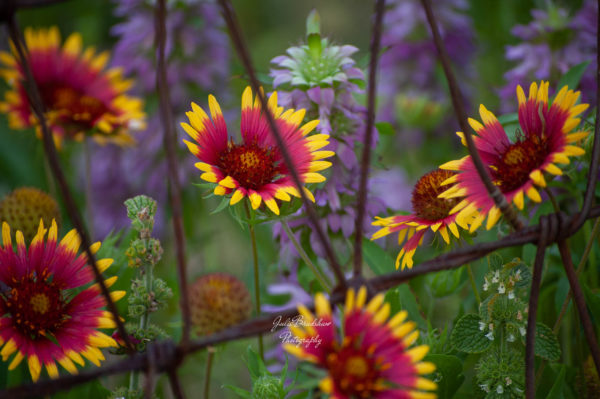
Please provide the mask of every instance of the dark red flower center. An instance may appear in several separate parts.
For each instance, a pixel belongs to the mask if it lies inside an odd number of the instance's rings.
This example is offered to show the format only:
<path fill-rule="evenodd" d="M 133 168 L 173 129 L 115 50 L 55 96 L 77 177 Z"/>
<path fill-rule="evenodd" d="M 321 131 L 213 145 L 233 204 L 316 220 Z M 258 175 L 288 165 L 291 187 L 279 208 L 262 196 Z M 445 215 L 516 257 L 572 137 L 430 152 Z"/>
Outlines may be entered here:
<path fill-rule="evenodd" d="M 226 174 L 233 177 L 242 187 L 249 189 L 257 190 L 261 188 L 266 184 L 273 182 L 279 172 L 279 168 L 275 159 L 275 154 L 273 148 L 263 148 L 255 143 L 238 145 L 230 143 L 227 149 L 221 153 L 218 163 L 219 168 Z"/>
<path fill-rule="evenodd" d="M 442 219 L 448 216 L 450 210 L 461 200 L 457 198 L 446 199 L 442 198 L 438 198 L 438 195 L 450 188 L 450 184 L 442 186 L 441 183 L 455 174 L 455 172 L 438 169 L 423 175 L 416 184 L 413 190 L 411 202 L 416 216 L 423 219 L 433 221 Z"/>
<path fill-rule="evenodd" d="M 10 288 L 5 291 L 2 296 L 5 313 L 10 314 L 13 324 L 22 334 L 33 339 L 37 339 L 55 331 L 68 319 L 67 304 L 64 299 L 62 291 L 57 285 L 47 279 L 39 279 L 32 275 L 24 277 L 20 280 L 12 283 Z"/>
<path fill-rule="evenodd" d="M 549 149 L 547 140 L 536 135 L 532 135 L 526 138 L 521 135 L 517 142 L 508 146 L 502 155 L 498 157 L 496 164 L 492 166 L 492 174 L 501 191 L 505 193 L 512 191 L 520 187 L 530 179 L 529 174 L 538 167 L 542 165 L 548 154 Z"/>
<path fill-rule="evenodd" d="M 79 90 L 65 85 L 53 83 L 49 83 L 40 85 L 42 98 L 48 110 L 57 111 L 61 117 L 69 119 L 72 123 L 83 124 L 87 124 L 95 121 L 108 110 L 104 103 L 98 99 L 85 94 Z"/>
<path fill-rule="evenodd" d="M 361 337 L 354 337 L 343 344 L 340 349 L 327 355 L 326 361 L 326 365 L 337 389 L 346 397 L 351 398 L 372 398 L 375 392 L 379 390 L 383 387 L 383 380 L 380 376 L 380 372 L 382 368 L 381 361 L 378 361 L 367 354 L 359 341 Z"/>

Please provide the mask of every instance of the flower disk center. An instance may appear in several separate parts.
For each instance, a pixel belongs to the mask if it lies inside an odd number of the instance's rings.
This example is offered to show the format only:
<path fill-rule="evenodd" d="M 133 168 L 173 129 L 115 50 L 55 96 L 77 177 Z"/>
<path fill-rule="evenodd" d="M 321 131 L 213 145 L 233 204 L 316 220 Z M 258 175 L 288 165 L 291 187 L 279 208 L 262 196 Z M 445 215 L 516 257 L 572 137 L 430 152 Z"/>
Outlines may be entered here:
<path fill-rule="evenodd" d="M 333 352 L 328 355 L 326 359 L 328 369 L 331 376 L 339 391 L 349 398 L 371 398 L 376 391 L 383 386 L 379 373 L 380 366 L 378 367 L 377 362 L 371 357 L 359 350 L 361 346 L 355 342 L 356 337 L 340 348 L 337 352 Z"/>
<path fill-rule="evenodd" d="M 263 148 L 254 143 L 248 144 L 237 145 L 230 143 L 227 149 L 220 154 L 218 166 L 228 175 L 233 177 L 241 186 L 247 189 L 259 190 L 266 184 L 273 182 L 278 173 L 278 166 L 275 157 L 274 151 L 270 148 Z"/>
<path fill-rule="evenodd" d="M 450 211 L 461 200 L 458 198 L 445 199 L 443 198 L 438 198 L 438 195 L 450 188 L 450 184 L 442 186 L 441 183 L 455 174 L 454 172 L 445 170 L 437 169 L 421 177 L 414 187 L 411 200 L 414 212 L 420 218 L 433 221 L 443 219 L 447 217 Z"/>
<path fill-rule="evenodd" d="M 548 144 L 546 139 L 541 139 L 537 136 L 531 136 L 516 142 L 508 147 L 497 161 L 495 165 L 492 165 L 492 174 L 501 191 L 504 193 L 512 191 L 520 187 L 530 179 L 529 174 L 542 165 L 548 154 Z"/>
<path fill-rule="evenodd" d="M 38 279 L 31 275 L 22 278 L 21 280 L 11 284 L 11 289 L 6 291 L 2 296 L 4 311 L 10 314 L 16 328 L 24 335 L 36 340 L 48 333 L 52 333 L 57 329 L 67 320 L 67 305 L 63 299 L 62 290 L 53 283 L 45 279 Z"/>
<path fill-rule="evenodd" d="M 108 111 L 107 107 L 98 99 L 84 94 L 75 88 L 54 84 L 47 84 L 40 87 L 43 100 L 47 108 L 58 113 L 60 117 L 69 119 L 74 123 L 83 123 L 92 122 Z"/>

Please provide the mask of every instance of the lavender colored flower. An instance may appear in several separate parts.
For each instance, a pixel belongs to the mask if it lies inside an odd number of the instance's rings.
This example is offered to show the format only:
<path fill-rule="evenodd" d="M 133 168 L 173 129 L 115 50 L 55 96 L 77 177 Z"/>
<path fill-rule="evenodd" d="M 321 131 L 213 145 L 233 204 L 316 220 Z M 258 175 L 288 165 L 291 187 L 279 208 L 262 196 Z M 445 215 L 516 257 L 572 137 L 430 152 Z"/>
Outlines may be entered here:
<path fill-rule="evenodd" d="M 590 0 L 585 0 L 581 8 L 575 12 L 569 13 L 566 9 L 550 4 L 546 10 L 535 9 L 531 11 L 532 21 L 526 25 L 517 25 L 512 30 L 512 34 L 522 40 L 519 44 L 506 47 L 506 58 L 517 63 L 512 69 L 506 72 L 505 77 L 507 84 L 500 90 L 500 94 L 503 99 L 514 101 L 514 95 L 517 85 L 527 86 L 532 80 L 548 80 L 557 81 L 565 73 L 574 66 L 586 61 L 593 61 L 587 68 L 580 84 L 582 95 L 582 101 L 592 103 L 596 102 L 595 95 L 594 73 L 596 69 L 596 33 L 598 28 L 596 18 L 598 10 L 596 1 Z"/>
<path fill-rule="evenodd" d="M 289 48 L 284 55 L 275 57 L 272 61 L 271 75 L 274 79 L 273 86 L 277 88 L 281 106 L 306 109 L 308 118 L 319 118 L 321 122 L 318 128 L 323 133 L 331 135 L 331 141 L 328 148 L 336 153 L 336 158 L 330 171 L 331 175 L 323 187 L 315 191 L 315 199 L 323 229 L 340 238 L 348 237 L 354 233 L 355 218 L 354 209 L 358 187 L 359 162 L 356 153 L 356 144 L 362 141 L 365 130 L 364 120 L 366 115 L 365 108 L 355 100 L 354 95 L 363 92 L 364 74 L 357 66 L 352 56 L 359 49 L 350 45 L 335 45 L 323 38 L 318 33 L 312 32 L 308 37 L 307 43 Z M 290 226 L 309 234 L 312 251 L 319 256 L 324 255 L 322 246 L 314 232 L 308 232 L 306 228 L 308 224 L 300 209 Z M 368 194 L 367 213 L 370 217 L 384 209 L 383 203 L 377 198 Z M 288 248 L 291 244 L 276 226 L 273 234 L 280 239 L 282 255 L 296 254 Z M 365 218 L 365 229 L 371 228 Z M 346 245 L 343 238 L 341 244 Z"/>
<path fill-rule="evenodd" d="M 429 26 L 421 2 L 417 0 L 393 0 L 384 17 L 384 30 L 382 38 L 382 46 L 387 49 L 381 58 L 380 78 L 378 90 L 382 99 L 379 117 L 384 120 L 394 122 L 397 115 L 402 115 L 405 111 L 395 99 L 399 92 L 405 97 L 417 99 L 426 98 L 434 103 L 447 103 L 447 94 L 435 71 L 438 63 L 436 50 L 432 41 Z M 461 78 L 474 75 L 471 60 L 473 53 L 473 32 L 470 20 L 465 13 L 467 6 L 467 0 L 441 0 L 436 2 L 434 11 L 446 49 Z M 402 125 L 406 121 L 399 121 Z"/>
<path fill-rule="evenodd" d="M 188 108 L 190 98 L 205 97 L 206 92 L 219 92 L 220 83 L 226 81 L 229 70 L 229 46 L 217 5 L 210 1 L 194 0 L 168 1 L 166 54 L 168 63 L 167 75 L 174 112 L 182 114 Z M 137 145 L 125 149 L 95 146 L 92 153 L 92 172 L 94 223 L 97 236 L 104 236 L 107 232 L 129 226 L 123 200 L 142 193 L 155 197 L 160 207 L 167 206 L 167 168 L 164 152 L 162 128 L 158 116 L 154 114 L 148 123 L 149 129 L 135 136 Z M 113 66 L 121 66 L 127 74 L 136 78 L 138 94 L 148 97 L 155 96 L 155 85 L 154 2 L 146 0 L 118 0 L 115 13 L 124 19 L 110 30 L 119 39 L 114 49 Z M 180 179 L 184 181 L 191 175 L 192 164 L 180 166 Z M 159 235 L 166 214 L 159 209 L 156 225 L 156 230 Z"/>

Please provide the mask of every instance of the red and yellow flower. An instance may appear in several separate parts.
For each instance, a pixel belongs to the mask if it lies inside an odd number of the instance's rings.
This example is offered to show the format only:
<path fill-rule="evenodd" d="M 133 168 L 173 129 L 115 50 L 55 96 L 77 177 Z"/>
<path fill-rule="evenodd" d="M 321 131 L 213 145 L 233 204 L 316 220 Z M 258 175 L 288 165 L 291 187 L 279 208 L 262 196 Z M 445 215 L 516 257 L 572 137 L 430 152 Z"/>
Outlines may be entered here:
<path fill-rule="evenodd" d="M 25 29 L 25 41 L 29 50 L 28 60 L 46 110 L 46 116 L 56 144 L 60 145 L 63 139 L 81 140 L 86 135 L 90 135 L 99 143 L 112 142 L 123 145 L 134 143 L 127 130 L 144 128 L 144 117 L 142 100 L 124 94 L 132 85 L 132 81 L 124 79 L 120 68 L 105 69 L 109 56 L 108 51 L 96 55 L 93 47 L 82 51 L 82 39 L 79 33 L 71 34 L 61 47 L 60 33 L 56 27 L 51 28 L 35 30 L 30 28 Z M 0 104 L 0 111 L 8 114 L 9 126 L 13 129 L 24 129 L 35 126 L 39 137 L 41 134 L 40 126 L 32 111 L 23 83 L 25 74 L 13 45 L 13 54 L 0 51 L 0 62 L 6 67 L 0 70 L 0 74 L 6 81 L 12 90 L 5 92 L 5 101 Z"/>
<path fill-rule="evenodd" d="M 367 294 L 364 286 L 356 293 L 352 288 L 347 291 L 344 313 L 340 320 L 343 325 L 343 334 L 338 334 L 330 305 L 323 293 L 318 293 L 315 297 L 316 316 L 312 314 L 305 306 L 299 304 L 298 309 L 302 319 L 301 326 L 290 326 L 290 330 L 297 342 L 284 344 L 284 349 L 295 356 L 313 363 L 326 370 L 328 374 L 320 383 L 321 391 L 330 394 L 331 399 L 343 399 L 366 398 L 378 399 L 399 398 L 428 399 L 438 397 L 432 391 L 437 390 L 437 384 L 422 376 L 436 371 L 434 364 L 421 361 L 430 349 L 427 345 L 413 346 L 418 337 L 414 322 L 406 321 L 407 311 L 401 311 L 390 319 L 390 305 L 384 302 L 384 294 L 378 294 L 365 306 Z"/>
<path fill-rule="evenodd" d="M 531 84 L 527 98 L 521 86 L 517 87 L 519 126 L 516 139 L 513 143 L 494 114 L 481 105 L 479 111 L 483 124 L 473 119 L 469 119 L 469 123 L 478 135 L 474 138 L 477 149 L 494 182 L 505 196 L 508 202 L 514 202 L 518 209 L 523 209 L 525 196 L 536 202 L 541 202 L 541 197 L 537 189 L 546 187 L 545 175 L 561 175 L 563 171 L 556 165 L 570 163 L 569 157 L 583 155 L 585 150 L 573 144 L 586 137 L 587 131 L 573 131 L 580 123 L 578 116 L 588 108 L 588 104 L 576 104 L 580 93 L 569 90 L 566 85 L 559 91 L 551 104 L 548 103 L 548 82 L 541 81 L 539 88 L 535 82 Z M 440 196 L 444 198 L 464 197 L 451 212 L 459 212 L 459 218 L 476 210 L 480 213 L 471 226 L 471 231 L 479 227 L 487 215 L 486 228 L 490 229 L 500 219 L 501 213 L 488 194 L 476 171 L 472 158 L 468 157 L 446 163 L 441 168 L 458 172 L 444 183 L 453 185 Z M 464 144 L 466 145 L 463 132 L 457 132 Z"/>
<path fill-rule="evenodd" d="M 27 249 L 22 231 L 16 231 L 16 248 L 13 247 L 10 226 L 3 222 L 2 229 L 3 247 L 0 247 L 0 280 L 2 288 L 0 295 L 0 340 L 2 360 L 6 361 L 14 354 L 8 370 L 15 369 L 25 358 L 33 381 L 38 381 L 43 366 L 51 378 L 59 376 L 56 361 L 71 374 L 78 372 L 75 363 L 83 367 L 86 359 L 98 366 L 104 357 L 99 348 L 117 346 L 115 340 L 97 329 L 116 327 L 112 315 L 103 309 L 105 301 L 98 286 L 93 283 L 94 275 L 87 263 L 87 256 L 77 253 L 81 241 L 75 230 L 71 231 L 57 244 L 57 224 L 53 221 L 48 231 L 41 220 L 38 231 Z M 102 272 L 113 263 L 113 259 L 99 259 L 96 263 Z M 125 291 L 113 291 L 110 296 L 117 301 L 125 295 Z M 115 283 L 116 276 L 105 280 L 108 287 Z M 95 253 L 101 247 L 99 241 L 91 247 Z"/>
<path fill-rule="evenodd" d="M 258 96 L 253 100 L 252 90 L 247 86 L 242 96 L 241 134 L 242 142 L 238 144 L 228 139 L 227 128 L 219 105 L 213 95 L 209 96 L 209 105 L 212 121 L 201 107 L 192 102 L 192 111 L 187 113 L 190 123 L 181 123 L 182 128 L 194 139 L 195 143 L 184 140 L 190 151 L 201 161 L 194 165 L 204 173 L 200 176 L 204 180 L 216 184 L 214 194 L 222 196 L 232 194 L 229 202 L 232 206 L 247 196 L 253 209 L 257 209 L 263 202 L 274 214 L 279 214 L 279 207 L 276 200 L 290 201 L 290 195 L 300 197 L 299 193 L 284 162 L 271 130 L 266 116 L 261 107 Z M 303 183 L 317 183 L 325 181 L 325 177 L 318 172 L 331 166 L 331 163 L 322 159 L 333 156 L 334 152 L 320 149 L 328 145 L 329 136 L 324 134 L 310 134 L 318 124 L 319 120 L 312 120 L 300 127 L 305 115 L 305 109 L 285 110 L 277 105 L 277 93 L 273 92 L 268 101 L 269 109 L 273 115 L 298 175 Z M 314 201 L 313 194 L 304 186 L 304 191 L 309 198 Z"/>
<path fill-rule="evenodd" d="M 398 232 L 398 244 L 401 245 L 406 240 L 396 259 L 395 268 L 413 268 L 413 256 L 418 246 L 422 243 L 425 234 L 429 228 L 435 233 L 439 233 L 446 243 L 450 244 L 451 237 L 449 232 L 457 238 L 461 237 L 457 225 L 468 231 L 468 226 L 478 214 L 474 209 L 470 214 L 462 214 L 460 218 L 450 212 L 461 200 L 454 198 L 449 199 L 437 197 L 448 188 L 442 185 L 443 182 L 453 177 L 456 173 L 449 171 L 437 169 L 422 176 L 414 187 L 411 200 L 414 213 L 407 215 L 399 215 L 383 218 L 379 217 L 371 224 L 384 227 L 374 233 L 371 239 L 377 239 L 393 233 Z"/>

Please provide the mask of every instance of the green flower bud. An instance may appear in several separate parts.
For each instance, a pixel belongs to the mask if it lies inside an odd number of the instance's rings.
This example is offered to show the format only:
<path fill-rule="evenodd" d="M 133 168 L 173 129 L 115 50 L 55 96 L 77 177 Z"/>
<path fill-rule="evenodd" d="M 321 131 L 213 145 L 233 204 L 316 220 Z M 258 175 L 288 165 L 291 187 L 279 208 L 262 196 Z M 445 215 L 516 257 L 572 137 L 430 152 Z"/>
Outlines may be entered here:
<path fill-rule="evenodd" d="M 273 376 L 267 375 L 261 375 L 254 383 L 252 389 L 252 399 L 279 399 L 285 397 L 283 387 L 279 379 Z"/>

